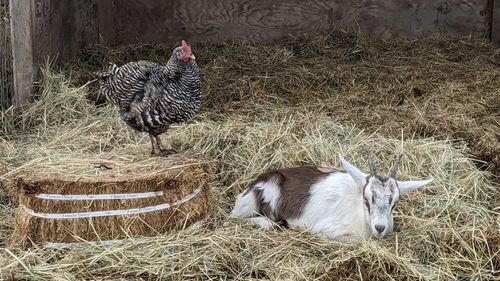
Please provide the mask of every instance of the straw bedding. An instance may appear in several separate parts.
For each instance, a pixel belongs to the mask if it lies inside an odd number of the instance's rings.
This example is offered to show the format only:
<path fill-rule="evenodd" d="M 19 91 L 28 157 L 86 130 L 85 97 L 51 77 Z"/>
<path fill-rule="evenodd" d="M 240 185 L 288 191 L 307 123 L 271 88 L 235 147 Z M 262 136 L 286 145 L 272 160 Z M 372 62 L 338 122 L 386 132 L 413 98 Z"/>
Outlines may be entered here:
<path fill-rule="evenodd" d="M 204 111 L 192 121 L 175 127 L 163 137 L 164 141 L 182 153 L 197 153 L 219 163 L 211 187 L 210 203 L 214 216 L 200 226 L 158 236 L 141 243 L 131 241 L 110 247 L 94 246 L 72 250 L 49 250 L 39 248 L 27 251 L 13 248 L 0 250 L 0 278 L 23 279 L 78 280 L 82 279 L 173 280 L 496 280 L 500 271 L 500 188 L 491 168 L 484 171 L 475 159 L 476 145 L 467 138 L 456 139 L 455 132 L 474 132 L 475 141 L 494 145 L 489 139 L 498 127 L 494 121 L 499 85 L 498 48 L 481 41 L 432 39 L 409 41 L 400 40 L 390 41 L 346 35 L 338 37 L 293 38 L 281 45 L 205 44 L 192 47 L 203 68 L 206 99 Z M 259 173 L 268 169 L 307 164 L 339 167 L 336 155 L 340 150 L 359 168 L 367 169 L 367 154 L 371 151 L 376 155 L 379 171 L 388 171 L 396 154 L 405 154 L 399 173 L 401 180 L 436 178 L 430 186 L 402 198 L 395 210 L 395 233 L 383 240 L 367 240 L 351 246 L 322 240 L 306 232 L 294 230 L 263 231 L 248 223 L 227 218 L 237 196 Z M 85 97 L 95 94 L 92 83 L 84 86 L 71 80 L 84 81 L 85 71 L 102 67 L 107 59 L 93 49 L 78 72 L 65 72 L 66 76 L 45 70 L 38 101 L 22 113 L 7 112 L 2 115 L 2 136 L 6 141 L 0 156 L 8 165 L 9 175 L 42 159 L 60 159 L 93 157 L 134 161 L 150 153 L 148 136 L 133 132 L 122 123 L 113 107 L 89 105 Z M 4 246 L 14 227 L 12 219 L 15 203 L 3 196 L 0 205 L 0 248 Z M 115 50 L 97 49 L 140 58 L 161 57 L 166 47 L 132 47 Z M 439 127 L 437 131 L 418 133 L 409 126 L 417 120 Z M 397 104 L 399 92 L 405 95 L 402 105 Z M 418 84 L 424 95 L 412 90 Z"/>
<path fill-rule="evenodd" d="M 224 113 L 247 111 L 258 113 L 263 109 L 263 105 L 294 108 L 298 111 L 320 109 L 342 124 L 354 125 L 372 132 L 381 132 L 388 136 L 399 137 L 403 132 L 405 136 L 448 138 L 466 142 L 479 167 L 500 176 L 500 137 L 498 128 L 500 124 L 500 48 L 480 40 L 451 40 L 436 38 L 413 40 L 384 40 L 380 38 L 366 38 L 352 34 L 336 33 L 327 36 L 311 35 L 289 38 L 274 44 L 238 43 L 231 42 L 195 44 L 193 50 L 203 71 L 204 85 L 204 111 L 208 113 Z M 121 64 L 141 58 L 165 63 L 174 46 L 142 44 L 112 49 L 97 45 L 81 52 L 77 58 L 65 67 L 81 85 L 95 78 L 90 73 L 101 69 L 108 61 Z M 96 95 L 97 82 L 91 85 L 90 97 L 98 103 L 104 99 Z"/>
<path fill-rule="evenodd" d="M 209 164 L 196 159 L 176 156 L 167 160 L 155 158 L 132 162 L 98 158 L 73 158 L 40 161 L 36 164 L 26 166 L 9 176 L 7 187 L 13 197 L 19 200 L 20 207 L 16 215 L 16 225 L 10 239 L 10 247 L 27 247 L 33 244 L 43 245 L 48 242 L 55 243 L 69 243 L 83 241 L 116 240 L 130 237 L 159 235 L 168 231 L 181 229 L 193 223 L 207 218 L 209 214 L 209 190 L 207 184 L 212 178 L 213 173 Z M 38 217 L 29 213 L 25 208 L 41 214 L 55 214 L 82 213 L 115 210 L 125 210 L 155 206 L 167 203 L 173 204 L 191 196 L 195 197 L 180 204 L 152 212 L 135 214 L 85 218 L 57 219 Z M 145 192 L 163 192 L 163 195 L 145 198 L 109 200 L 53 200 L 35 197 L 40 194 L 56 195 L 94 195 L 144 193 Z M 104 164 L 109 168 L 103 171 L 96 172 L 94 167 L 96 163 Z"/>

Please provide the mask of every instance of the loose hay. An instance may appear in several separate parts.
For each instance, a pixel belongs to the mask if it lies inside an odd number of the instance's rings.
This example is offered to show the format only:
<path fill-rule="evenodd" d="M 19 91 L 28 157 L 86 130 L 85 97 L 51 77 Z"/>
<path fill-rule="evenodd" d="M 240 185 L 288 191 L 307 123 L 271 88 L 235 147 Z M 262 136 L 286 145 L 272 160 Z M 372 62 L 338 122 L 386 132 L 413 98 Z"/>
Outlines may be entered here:
<path fill-rule="evenodd" d="M 214 175 L 210 165 L 194 158 L 177 156 L 167 159 L 146 159 L 132 162 L 119 159 L 88 158 L 42 159 L 36 164 L 29 165 L 17 170 L 7 182 L 11 194 L 19 200 L 20 207 L 16 213 L 15 226 L 9 243 L 13 247 L 29 247 L 33 244 L 42 245 L 49 243 L 71 243 L 82 241 L 116 240 L 140 236 L 152 236 L 184 228 L 209 216 L 209 190 L 207 185 Z M 146 198 L 111 200 L 54 200 L 36 197 L 43 195 L 49 196 L 60 195 L 94 195 L 143 193 L 146 192 L 163 192 L 162 196 L 154 196 Z M 129 213 L 134 209 L 160 206 L 168 202 L 171 207 L 165 206 L 161 209 L 148 212 L 144 209 L 136 210 L 136 214 Z M 95 212 L 112 210 L 122 215 L 105 215 L 98 217 Z M 103 163 L 110 169 L 102 171 L 96 171 L 94 166 L 99 163 Z M 63 218 L 63 214 L 83 216 L 78 218 Z M 55 215 L 59 218 L 47 218 Z M 96 214 L 86 218 L 91 213 Z"/>
<path fill-rule="evenodd" d="M 490 46 L 468 41 L 411 41 L 401 43 L 381 42 L 381 50 L 368 46 L 359 53 L 349 49 L 356 41 L 348 41 L 345 48 L 334 40 L 328 49 L 315 48 L 314 42 L 298 41 L 291 57 L 288 49 L 283 49 L 278 57 L 271 56 L 279 47 L 268 46 L 269 50 L 258 45 L 216 44 L 201 46 L 209 49 L 205 73 L 215 76 L 206 92 L 221 101 L 205 107 L 205 111 L 193 121 L 173 128 L 163 138 L 178 150 L 204 154 L 206 158 L 220 162 L 214 180 L 211 184 L 211 204 L 215 215 L 199 227 L 162 235 L 140 244 L 130 240 L 123 244 L 107 247 L 95 246 L 72 250 L 50 250 L 38 248 L 29 251 L 0 249 L 0 279 L 79 280 L 83 279 L 188 280 L 496 280 L 500 272 L 500 189 L 487 172 L 479 170 L 471 160 L 467 143 L 453 141 L 444 137 L 418 139 L 422 135 L 409 133 L 389 134 L 386 129 L 397 131 L 411 118 L 388 123 L 385 129 L 364 130 L 363 121 L 370 127 L 390 115 L 378 115 L 379 104 L 367 104 L 358 93 L 382 100 L 381 91 L 370 92 L 370 85 L 395 87 L 399 76 L 403 71 L 386 71 L 378 62 L 373 65 L 386 79 L 372 85 L 370 81 L 348 83 L 349 73 L 340 76 L 339 98 L 347 97 L 348 101 L 333 104 L 328 95 L 334 96 L 335 81 L 326 76 L 308 75 L 313 81 L 292 76 L 253 76 L 252 68 L 288 66 L 279 62 L 300 55 L 312 60 L 292 68 L 305 75 L 325 57 L 314 60 L 318 53 L 339 52 L 332 64 L 340 62 L 361 62 L 371 57 L 388 59 L 388 52 L 405 48 L 426 58 L 422 64 L 411 64 L 416 61 L 397 52 L 398 62 L 423 75 L 428 71 L 427 62 L 433 59 L 444 67 L 437 72 L 436 84 L 443 78 L 458 81 L 444 74 L 450 65 L 444 61 L 462 54 L 465 61 L 473 61 L 470 71 L 463 65 L 450 74 L 468 73 L 467 83 L 475 85 L 493 100 L 498 80 L 489 80 L 499 75 L 490 63 L 484 69 L 475 62 L 494 59 Z M 404 154 L 400 175 L 402 180 L 432 177 L 436 179 L 429 187 L 402 198 L 395 211 L 395 233 L 384 240 L 368 240 L 356 245 L 347 245 L 321 240 L 306 232 L 287 230 L 263 231 L 242 221 L 227 219 L 235 198 L 256 175 L 267 169 L 304 164 L 339 166 L 336 154 L 342 150 L 356 166 L 366 167 L 366 154 L 372 150 L 377 156 L 381 170 L 390 168 L 395 155 Z M 106 106 L 98 108 L 88 104 L 83 97 L 90 94 L 86 87 L 73 87 L 67 77 L 46 70 L 40 100 L 21 114 L 7 113 L 2 117 L 4 137 L 9 144 L 0 152 L 0 157 L 13 169 L 49 158 L 56 159 L 74 155 L 80 158 L 90 155 L 106 158 L 111 155 L 132 161 L 149 153 L 148 137 L 135 133 L 120 121 L 114 109 Z M 13 206 L 1 204 L 0 243 L 4 243 L 14 227 L 11 221 Z M 347 112 L 347 103 L 352 103 L 353 116 L 361 115 L 357 128 L 340 121 Z M 435 98 L 454 96 L 452 82 L 438 91 L 430 91 Z M 241 68 L 250 56 L 263 58 Z M 270 87 L 284 87 L 281 98 Z M 369 63 L 361 74 L 366 78 L 372 68 Z M 469 76 L 478 69 L 483 69 L 480 76 Z M 396 118 L 402 112 L 389 107 Z M 246 50 L 247 54 L 237 54 L 235 48 Z M 403 111 L 418 115 L 408 106 Z M 338 113 L 329 111 L 330 106 L 339 108 Z M 363 116 L 365 106 L 371 115 Z M 417 79 L 424 82 L 431 74 Z M 440 120 L 426 119 L 438 124 Z M 422 104 L 415 98 L 415 105 Z"/>
<path fill-rule="evenodd" d="M 204 91 L 203 111 L 207 113 L 206 117 L 216 120 L 223 114 L 246 111 L 257 116 L 271 107 L 291 107 L 298 111 L 321 109 L 342 124 L 354 125 L 372 132 L 378 131 L 396 138 L 403 131 L 406 136 L 449 138 L 467 143 L 479 166 L 500 176 L 500 48 L 481 40 L 431 38 L 415 40 L 366 38 L 352 34 L 336 33 L 328 35 L 305 35 L 297 38 L 291 37 L 281 42 L 270 44 L 223 42 L 194 44 L 193 48 L 202 71 Z M 173 46 L 143 44 L 113 48 L 95 46 L 82 51 L 78 57 L 64 68 L 82 85 L 94 79 L 91 73 L 104 68 L 109 61 L 121 64 L 131 61 L 143 59 L 166 63 Z M 96 97 L 98 83 L 92 83 L 90 93 L 94 100 L 102 103 L 102 97 Z"/>

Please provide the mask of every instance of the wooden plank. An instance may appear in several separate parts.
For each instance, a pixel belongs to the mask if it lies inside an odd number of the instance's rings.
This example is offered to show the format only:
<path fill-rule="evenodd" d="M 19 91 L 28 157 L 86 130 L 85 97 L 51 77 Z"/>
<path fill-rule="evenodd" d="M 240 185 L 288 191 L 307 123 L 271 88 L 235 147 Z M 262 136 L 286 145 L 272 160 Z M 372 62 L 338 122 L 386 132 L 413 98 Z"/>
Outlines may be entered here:
<path fill-rule="evenodd" d="M 118 30 L 124 29 L 121 27 L 117 27 L 113 25 L 119 20 L 115 19 L 113 11 L 117 11 L 117 8 L 115 6 L 115 1 L 107 0 L 101 0 L 98 4 L 98 17 L 99 43 L 103 45 L 109 46 L 113 46 L 117 45 L 117 41 Z M 133 4 L 134 2 L 130 3 Z"/>
<path fill-rule="evenodd" d="M 425 35 L 467 36 L 482 37 L 490 30 L 493 41 L 500 41 L 500 9 L 499 0 L 494 0 L 493 8 L 488 6 L 489 0 L 389 0 L 385 1 L 363 0 L 311 0 L 306 3 L 301 0 L 173 0 L 169 1 L 141 0 L 132 1 L 122 0 L 11 0 L 13 50 L 14 60 L 15 105 L 20 106 L 29 102 L 33 81 L 38 78 L 38 66 L 44 63 L 46 57 L 58 57 L 60 61 L 65 61 L 89 44 L 100 42 L 112 46 L 140 42 L 159 42 L 174 45 L 184 38 L 192 41 L 247 40 L 263 42 L 277 41 L 288 35 L 306 32 L 330 32 L 336 30 L 354 29 L 369 34 L 381 34 L 387 37 L 399 36 L 414 37 Z"/>
<path fill-rule="evenodd" d="M 11 24 L 13 59 L 14 83 L 14 91 L 13 102 L 14 106 L 19 107 L 28 104 L 31 100 L 31 95 L 34 78 L 33 59 L 32 36 L 32 23 L 31 18 L 32 4 L 32 0 L 10 0 L 10 6 Z"/>
<path fill-rule="evenodd" d="M 493 0 L 492 14 L 491 31 L 491 38 L 492 42 L 500 43 L 500 0 Z"/>
<path fill-rule="evenodd" d="M 390 37 L 395 35 L 413 38 L 418 36 L 437 35 L 456 37 L 464 36 L 481 37 L 486 37 L 489 29 L 488 4 L 488 0 L 450 0 L 444 1 L 422 0 L 393 0 L 389 1 L 379 1 L 375 4 L 369 3 L 374 1 L 366 1 L 364 6 L 357 10 L 357 19 L 360 24 L 363 31 L 370 34 L 380 34 Z"/>
<path fill-rule="evenodd" d="M 90 44 L 98 42 L 97 7 L 96 0 L 69 0 L 65 1 L 51 0 L 10 0 L 10 7 L 12 18 L 12 45 L 14 61 L 14 95 L 13 102 L 15 106 L 22 106 L 27 104 L 32 100 L 33 82 L 40 78 L 40 68 L 49 57 L 53 63 L 64 61 L 77 54 L 79 50 Z"/>
<path fill-rule="evenodd" d="M 12 104 L 13 85 L 12 53 L 11 42 L 11 25 L 9 8 L 8 1 L 4 0 L 0 0 L 0 110 L 9 108 Z"/>
<path fill-rule="evenodd" d="M 54 58 L 56 62 L 64 61 L 76 55 L 79 50 L 90 44 L 98 42 L 97 0 L 34 0 L 33 22 L 34 26 L 33 31 L 34 31 L 33 42 L 36 47 L 34 50 L 34 61 L 37 66 L 44 63 L 48 57 Z"/>
<path fill-rule="evenodd" d="M 247 40 L 265 42 L 276 41 L 288 35 L 306 32 L 329 32 L 335 30 L 355 29 L 367 34 L 380 34 L 387 37 L 402 36 L 411 38 L 426 35 L 468 36 L 481 37 L 486 35 L 489 28 L 489 18 L 486 12 L 489 0 L 389 0 L 385 1 L 361 0 L 350 1 L 346 0 L 311 0 L 306 2 L 299 0 L 222 0 L 218 1 L 204 0 L 176 0 L 166 1 L 144 0 L 129 1 L 125 0 L 100 0 L 99 5 L 99 24 L 101 43 L 112 46 L 126 44 L 133 42 L 160 42 L 173 44 L 181 39 L 187 39 L 192 41 Z"/>
<path fill-rule="evenodd" d="M 100 0 L 99 5 L 100 33 L 101 43 L 112 46 L 126 44 L 133 42 L 159 42 L 171 44 L 175 44 L 181 39 L 187 39 L 191 41 L 213 41 L 229 39 L 239 40 L 272 41 L 281 38 L 289 33 L 324 31 L 332 28 L 332 24 L 343 25 L 344 19 L 330 20 L 333 16 L 332 11 L 345 9 L 341 5 L 348 7 L 353 5 L 348 1 L 314 0 L 307 3 L 301 1 L 277 0 L 273 1 L 261 0 L 226 0 L 220 1 L 196 0 L 172 0 L 167 2 L 163 1 L 145 0 L 132 1 L 120 0 Z"/>

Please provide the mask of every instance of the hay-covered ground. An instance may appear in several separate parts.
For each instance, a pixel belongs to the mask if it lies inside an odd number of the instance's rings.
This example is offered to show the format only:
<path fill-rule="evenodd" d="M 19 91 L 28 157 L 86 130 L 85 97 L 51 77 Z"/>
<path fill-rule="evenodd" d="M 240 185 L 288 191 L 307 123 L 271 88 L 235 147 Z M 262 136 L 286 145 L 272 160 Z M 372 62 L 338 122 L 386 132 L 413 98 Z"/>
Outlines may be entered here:
<path fill-rule="evenodd" d="M 388 136 L 427 137 L 450 138 L 456 141 L 465 141 L 478 166 L 500 176 L 500 71 L 500 48 L 483 41 L 469 40 L 424 39 L 418 40 L 383 40 L 379 38 L 363 38 L 351 34 L 338 33 L 327 36 L 307 35 L 296 38 L 291 37 L 278 44 L 267 45 L 242 43 L 200 44 L 192 46 L 198 62 L 204 71 L 205 113 L 253 112 L 257 116 L 270 107 L 286 107 L 296 111 L 311 110 L 320 110 L 342 124 L 353 125 L 371 132 L 376 131 Z M 105 68 L 107 62 L 123 64 L 129 61 L 144 59 L 166 63 L 174 46 L 150 45 L 136 45 L 121 48 L 109 49 L 97 46 L 84 51 L 72 62 L 67 65 L 65 71 L 73 73 L 73 77 L 82 85 L 95 78 L 91 73 Z M 102 102 L 102 98 L 95 97 L 97 83 L 93 83 L 91 93 L 93 99 Z"/>
<path fill-rule="evenodd" d="M 198 228 L 158 237 L 144 244 L 129 243 L 108 248 L 96 247 L 72 250 L 33 250 L 0 249 L 0 278 L 65 280 L 80 279 L 156 279 L 179 280 L 205 279 L 254 280 L 377 280 L 495 280 L 500 273 L 500 192 L 497 179 L 489 172 L 498 170 L 498 128 L 500 76 L 500 49 L 479 41 L 465 40 L 452 41 L 431 39 L 411 41 L 388 41 L 338 34 L 334 36 L 310 36 L 291 38 L 281 45 L 234 44 L 230 43 L 195 45 L 193 49 L 204 74 L 205 99 L 203 112 L 192 121 L 175 127 L 162 138 L 183 153 L 201 153 L 219 163 L 216 181 L 211 184 L 215 214 L 212 220 Z M 347 245 L 321 240 L 305 232 L 289 230 L 263 231 L 244 222 L 227 219 L 235 197 L 258 174 L 266 169 L 304 164 L 339 165 L 336 155 L 340 150 L 359 167 L 366 167 L 367 153 L 372 150 L 377 157 L 380 169 L 387 171 L 398 152 L 405 155 L 400 171 L 401 179 L 419 179 L 432 177 L 436 179 L 427 189 L 409 194 L 399 202 L 395 212 L 396 233 L 383 240 L 369 240 L 356 245 Z M 84 52 L 61 74 L 45 71 L 38 102 L 21 114 L 5 113 L 1 116 L 0 159 L 9 172 L 28 163 L 72 156 L 91 156 L 139 158 L 150 151 L 148 135 L 135 133 L 121 122 L 113 108 L 106 106 L 96 107 L 85 98 L 95 96 L 95 84 L 78 86 L 92 79 L 88 73 L 104 67 L 107 61 L 123 62 L 138 59 L 166 60 L 172 46 L 142 45 L 112 50 L 96 47 Z M 13 224 L 12 216 L 15 203 L 0 195 L 0 247 L 5 247 L 5 242 Z M 484 159 L 484 167 L 473 162 L 473 157 Z"/>

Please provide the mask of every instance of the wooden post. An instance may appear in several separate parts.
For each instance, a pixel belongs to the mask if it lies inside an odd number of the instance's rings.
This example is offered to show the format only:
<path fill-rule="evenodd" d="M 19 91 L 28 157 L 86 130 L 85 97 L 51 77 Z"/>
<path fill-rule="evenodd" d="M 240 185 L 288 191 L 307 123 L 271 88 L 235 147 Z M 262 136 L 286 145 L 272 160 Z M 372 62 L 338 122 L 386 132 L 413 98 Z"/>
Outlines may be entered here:
<path fill-rule="evenodd" d="M 492 14 L 491 33 L 491 38 L 492 42 L 500 43 L 500 0 L 493 0 Z"/>
<path fill-rule="evenodd" d="M 20 107 L 29 103 L 31 100 L 34 78 L 33 50 L 32 39 L 32 22 L 31 18 L 32 12 L 32 0 L 10 0 L 11 30 L 13 61 L 14 90 L 12 103 L 16 107 Z"/>

